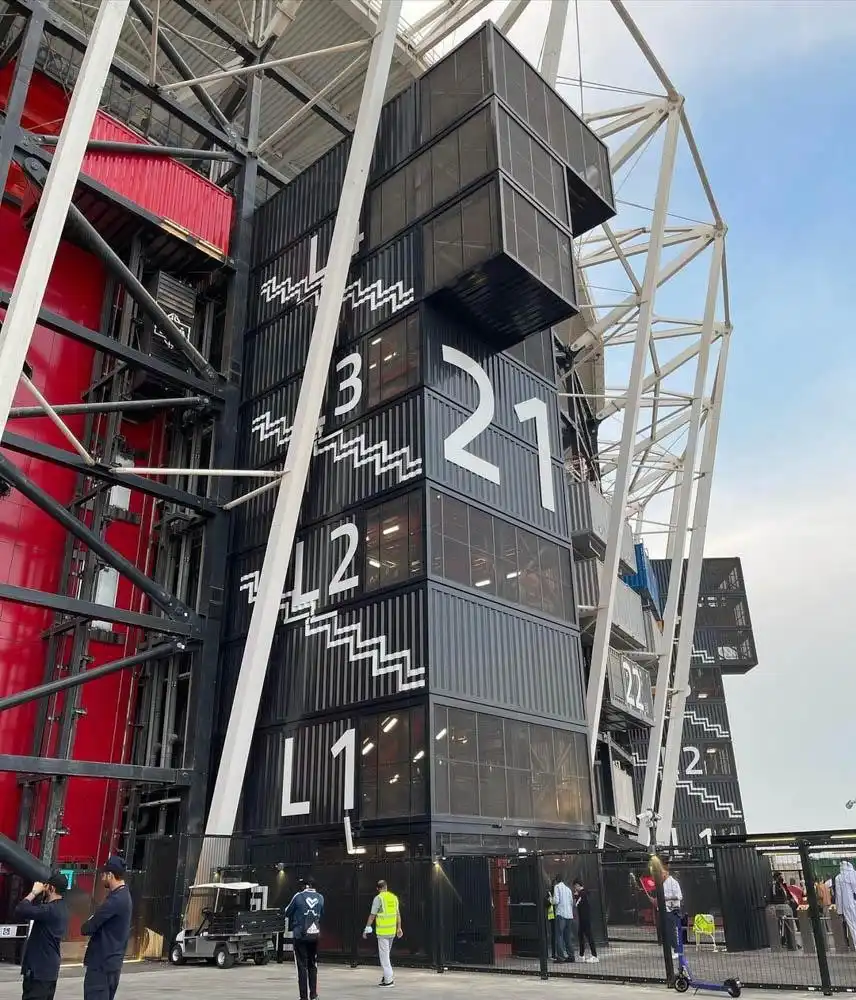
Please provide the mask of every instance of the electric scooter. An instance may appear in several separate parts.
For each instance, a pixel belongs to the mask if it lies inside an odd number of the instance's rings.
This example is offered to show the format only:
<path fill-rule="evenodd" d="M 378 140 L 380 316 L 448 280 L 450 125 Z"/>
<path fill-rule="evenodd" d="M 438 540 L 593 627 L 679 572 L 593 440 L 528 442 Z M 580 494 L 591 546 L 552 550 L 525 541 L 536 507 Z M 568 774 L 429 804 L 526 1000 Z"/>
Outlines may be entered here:
<path fill-rule="evenodd" d="M 680 914 L 672 914 L 675 924 L 677 946 L 678 966 L 674 981 L 674 988 L 679 993 L 685 993 L 692 987 L 696 992 L 700 990 L 725 993 L 731 997 L 740 997 L 742 990 L 742 985 L 740 981 L 734 978 L 728 978 L 722 983 L 711 983 L 695 979 L 686 960 L 684 937 Z"/>

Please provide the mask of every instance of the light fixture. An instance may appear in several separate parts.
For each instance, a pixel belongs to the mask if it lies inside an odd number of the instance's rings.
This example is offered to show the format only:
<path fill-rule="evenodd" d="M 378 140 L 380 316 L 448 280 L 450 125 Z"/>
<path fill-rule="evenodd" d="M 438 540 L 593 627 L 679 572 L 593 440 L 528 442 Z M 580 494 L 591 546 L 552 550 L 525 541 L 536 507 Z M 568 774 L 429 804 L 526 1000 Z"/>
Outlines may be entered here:
<path fill-rule="evenodd" d="M 376 368 L 377 367 L 377 363 L 373 363 L 369 365 L 369 370 L 372 370 Z"/>
<path fill-rule="evenodd" d="M 371 567 L 377 569 L 381 568 L 381 563 L 377 560 L 369 557 L 368 562 Z"/>
<path fill-rule="evenodd" d="M 707 699 L 709 696 L 707 692 L 700 692 L 697 696 L 698 699 L 701 700 Z"/>
<path fill-rule="evenodd" d="M 392 352 L 383 358 L 384 362 L 388 362 L 390 361 L 397 356 L 397 352 Z"/>
<path fill-rule="evenodd" d="M 708 748 L 706 752 L 709 755 L 713 755 L 717 753 L 717 748 L 711 747 L 713 748 Z"/>
<path fill-rule="evenodd" d="M 382 530 L 383 536 L 387 536 L 395 533 L 400 530 L 400 525 L 396 524 Z"/>
<path fill-rule="evenodd" d="M 425 756 L 425 750 L 419 750 L 415 755 L 413 759 L 415 763 L 419 761 Z"/>
<path fill-rule="evenodd" d="M 285 865 L 283 862 L 279 862 L 276 867 L 277 867 L 277 869 L 280 874 L 284 873 L 285 869 Z"/>
<path fill-rule="evenodd" d="M 396 726 L 398 722 L 398 716 L 392 716 L 385 720 L 382 726 L 382 730 L 385 734 L 390 732 Z"/>
<path fill-rule="evenodd" d="M 367 853 L 367 849 L 364 847 L 355 847 L 352 853 L 358 855 L 364 855 Z"/>
<path fill-rule="evenodd" d="M 488 586 L 492 582 L 490 578 L 474 582 L 476 583 L 473 585 L 477 588 Z"/>
<path fill-rule="evenodd" d="M 380 337 L 375 337 L 371 342 L 370 346 L 375 346 L 380 343 L 381 343 L 382 338 Z"/>
<path fill-rule="evenodd" d="M 406 850 L 406 845 L 398 843 L 400 844 L 390 844 L 386 845 L 385 849 L 386 853 L 404 853 Z"/>
<path fill-rule="evenodd" d="M 390 780 L 389 778 L 389 784 L 393 785 L 397 783 L 398 782 L 400 777 L 399 774 L 395 774 Z"/>
<path fill-rule="evenodd" d="M 447 734 L 447 728 L 444 727 L 436 734 L 435 739 L 438 741 L 444 738 Z"/>
<path fill-rule="evenodd" d="M 509 580 L 517 578 L 519 575 L 519 571 L 514 571 L 506 574 L 506 579 Z"/>
<path fill-rule="evenodd" d="M 375 745 L 371 740 L 367 740 L 364 744 L 362 748 L 362 755 L 366 755 L 371 752 Z"/>

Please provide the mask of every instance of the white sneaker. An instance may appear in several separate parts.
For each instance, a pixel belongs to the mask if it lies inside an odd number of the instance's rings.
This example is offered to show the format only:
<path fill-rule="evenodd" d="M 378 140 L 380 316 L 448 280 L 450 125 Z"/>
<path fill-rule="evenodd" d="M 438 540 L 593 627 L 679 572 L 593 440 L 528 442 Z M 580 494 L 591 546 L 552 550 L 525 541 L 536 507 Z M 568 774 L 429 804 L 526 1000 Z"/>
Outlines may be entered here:
<path fill-rule="evenodd" d="M 591 964 L 595 964 L 599 963 L 599 957 L 597 956 L 591 956 L 586 960 Z"/>

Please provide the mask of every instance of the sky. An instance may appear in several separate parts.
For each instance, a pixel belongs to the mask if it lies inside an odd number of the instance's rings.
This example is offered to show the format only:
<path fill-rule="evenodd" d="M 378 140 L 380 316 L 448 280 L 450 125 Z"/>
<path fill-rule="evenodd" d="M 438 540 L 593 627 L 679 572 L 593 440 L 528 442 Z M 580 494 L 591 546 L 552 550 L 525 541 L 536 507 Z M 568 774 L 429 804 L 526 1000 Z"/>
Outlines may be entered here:
<path fill-rule="evenodd" d="M 856 574 L 856 537 L 852 528 L 856 487 L 856 423 L 853 413 L 856 353 L 849 321 L 842 315 L 843 293 L 853 286 L 852 232 L 856 217 L 853 188 L 856 4 L 845 0 L 628 0 L 627 8 L 681 94 L 728 231 L 727 245 L 733 337 L 705 554 L 741 556 L 760 664 L 746 676 L 728 679 L 727 695 L 747 824 L 751 832 L 852 827 L 856 818 L 843 804 L 856 796 L 856 760 L 851 735 L 856 723 L 856 677 L 848 625 L 856 609 L 851 582 Z M 559 75 L 588 81 L 603 85 L 654 91 L 654 79 L 608 0 L 573 0 Z M 535 0 L 510 36 L 530 59 L 538 60 L 549 5 Z M 672 205 L 695 219 L 704 210 L 685 169 L 677 171 Z M 659 150 L 655 146 L 637 165 L 634 190 L 653 192 Z M 685 306 L 701 317 L 700 273 L 669 304 L 670 312 Z M 637 99 L 601 91 L 583 91 L 588 107 L 630 104 Z M 607 384 L 620 384 L 622 371 L 607 367 Z M 425 6 L 410 2 L 404 15 L 412 21 Z"/>

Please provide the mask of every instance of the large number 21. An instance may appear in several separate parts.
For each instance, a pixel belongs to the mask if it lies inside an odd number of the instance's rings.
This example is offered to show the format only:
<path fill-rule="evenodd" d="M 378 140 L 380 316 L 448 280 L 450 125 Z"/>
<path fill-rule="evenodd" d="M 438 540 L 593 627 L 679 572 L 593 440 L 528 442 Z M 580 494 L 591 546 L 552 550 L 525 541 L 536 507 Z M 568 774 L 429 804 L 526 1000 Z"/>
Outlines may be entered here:
<path fill-rule="evenodd" d="M 471 453 L 466 448 L 491 426 L 495 412 L 495 395 L 488 375 L 477 362 L 465 354 L 444 344 L 442 350 L 443 360 L 467 373 L 474 381 L 478 389 L 478 401 L 475 411 L 454 431 L 444 440 L 444 455 L 447 460 L 497 485 L 501 482 L 500 470 L 498 466 Z M 555 512 L 556 508 L 549 437 L 549 426 L 547 406 L 543 400 L 534 397 L 514 405 L 515 412 L 520 423 L 534 420 L 538 453 L 541 505 L 546 509 Z"/>

